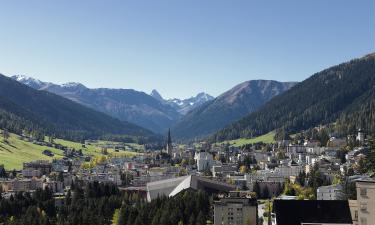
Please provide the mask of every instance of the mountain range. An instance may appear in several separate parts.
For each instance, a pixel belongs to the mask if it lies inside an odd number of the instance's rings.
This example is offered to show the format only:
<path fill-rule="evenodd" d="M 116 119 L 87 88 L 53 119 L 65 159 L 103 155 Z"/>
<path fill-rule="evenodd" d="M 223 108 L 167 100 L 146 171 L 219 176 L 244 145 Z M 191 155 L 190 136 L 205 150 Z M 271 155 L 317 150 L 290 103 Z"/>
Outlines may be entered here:
<path fill-rule="evenodd" d="M 30 77 L 17 75 L 11 78 L 38 90 L 50 92 L 64 97 L 98 111 L 105 113 L 115 118 L 133 123 L 137 125 L 148 129 L 156 133 L 164 133 L 168 128 L 172 127 L 173 136 L 178 139 L 186 139 L 201 138 L 211 134 L 257 109 L 273 97 L 287 90 L 293 86 L 296 82 L 282 82 L 266 80 L 253 80 L 244 82 L 234 87 L 230 90 L 215 98 L 203 92 L 193 97 L 186 99 L 164 99 L 158 91 L 154 90 L 149 94 L 131 89 L 116 89 L 102 88 L 90 89 L 79 83 L 72 82 L 60 85 L 48 82 L 44 82 Z"/>
<path fill-rule="evenodd" d="M 131 89 L 121 89 L 99 88 L 91 89 L 79 83 L 72 82 L 60 85 L 48 82 L 41 81 L 24 75 L 14 75 L 13 79 L 35 89 L 50 92 L 64 97 L 98 111 L 105 113 L 113 117 L 121 120 L 130 122 L 150 130 L 156 133 L 163 133 L 183 116 L 183 114 L 208 100 L 214 98 L 204 93 L 199 94 L 195 97 L 184 100 L 176 99 L 164 100 L 159 93 L 155 90 L 149 95 L 145 93 Z"/>
<path fill-rule="evenodd" d="M 174 136 L 180 139 L 186 139 L 201 138 L 211 134 L 231 123 L 256 110 L 265 103 L 274 97 L 286 91 L 295 85 L 297 82 L 281 82 L 270 80 L 250 80 L 237 85 L 228 91 L 213 99 L 197 107 L 185 115 L 172 129 Z"/>
<path fill-rule="evenodd" d="M 119 120 L 97 111 L 91 109 L 83 105 L 49 92 L 36 90 L 18 82 L 10 78 L 0 74 L 0 127 L 11 131 L 18 134 L 27 133 L 38 133 L 41 135 L 50 135 L 71 140 L 78 140 L 104 138 L 130 139 L 135 138 L 140 141 L 140 138 L 147 139 L 157 137 L 150 131 L 128 122 Z M 75 90 L 77 85 L 65 85 Z"/>
<path fill-rule="evenodd" d="M 240 120 L 225 127 L 210 138 L 211 141 L 220 141 L 241 138 L 247 138 L 264 134 L 277 129 L 281 129 L 289 133 L 294 133 L 317 126 L 322 125 L 332 124 L 335 131 L 343 136 L 347 134 L 355 132 L 356 129 L 363 129 L 369 132 L 375 132 L 375 52 L 361 58 L 352 60 L 329 68 L 315 74 L 291 88 L 290 90 L 273 98 L 264 105 L 258 110 L 249 114 Z"/>
<path fill-rule="evenodd" d="M 248 138 L 260 135 L 275 130 L 282 129 L 289 133 L 293 133 L 316 126 L 328 124 L 334 124 L 336 131 L 343 134 L 361 128 L 375 132 L 375 52 L 366 56 L 329 68 L 317 73 L 300 83 L 292 82 L 281 82 L 269 80 L 251 80 L 239 84 L 215 98 L 205 93 L 200 93 L 194 97 L 182 100 L 178 99 L 165 99 L 154 89 L 150 95 L 131 89 L 116 89 L 102 88 L 90 89 L 79 83 L 68 83 L 60 85 L 41 81 L 25 76 L 14 76 L 10 78 L 0 75 L 0 125 L 10 129 L 15 129 L 8 121 L 16 121 L 17 129 L 31 129 L 35 127 L 40 128 L 45 132 L 84 137 L 96 137 L 111 134 L 150 137 L 155 133 L 164 133 L 170 126 L 173 137 L 182 140 L 189 140 L 208 137 L 212 141 L 220 141 L 241 138 Z"/>

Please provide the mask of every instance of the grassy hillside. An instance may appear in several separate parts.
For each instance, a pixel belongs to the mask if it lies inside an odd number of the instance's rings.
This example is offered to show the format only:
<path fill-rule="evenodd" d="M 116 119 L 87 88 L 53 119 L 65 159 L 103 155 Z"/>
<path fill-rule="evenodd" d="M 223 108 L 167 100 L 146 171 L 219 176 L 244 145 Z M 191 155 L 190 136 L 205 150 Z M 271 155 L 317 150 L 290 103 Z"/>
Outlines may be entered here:
<path fill-rule="evenodd" d="M 273 143 L 274 141 L 275 132 L 268 132 L 270 133 L 253 138 L 242 138 L 234 140 L 232 140 L 228 142 L 221 142 L 224 143 L 229 143 L 230 145 L 238 147 L 241 146 L 248 144 L 252 144 L 260 142 L 267 143 Z"/>
<path fill-rule="evenodd" d="M 56 139 L 53 141 L 57 144 L 61 144 L 61 145 L 76 149 L 82 149 L 83 154 L 87 155 L 91 155 L 95 156 L 102 155 L 100 145 L 108 144 L 110 143 L 114 144 L 119 142 L 100 141 L 96 144 L 87 145 L 83 148 L 81 143 L 66 140 L 60 139 Z M 132 146 L 134 150 L 135 151 L 123 151 L 117 152 L 113 149 L 109 148 L 108 150 L 107 148 L 109 156 L 118 157 L 133 156 L 137 154 L 137 152 L 140 152 L 144 150 L 144 146 L 133 143 L 126 143 L 126 145 Z"/>
<path fill-rule="evenodd" d="M 7 142 L 7 144 L 1 136 L 0 139 L 0 164 L 4 164 L 6 170 L 22 169 L 23 162 L 27 162 L 35 160 L 49 160 L 58 159 L 63 157 L 63 151 L 58 149 L 45 146 L 42 146 L 20 139 L 20 136 L 11 133 Z M 55 139 L 55 143 L 63 145 L 77 150 L 82 149 L 83 154 L 88 155 L 97 156 L 102 155 L 100 147 L 95 145 L 87 145 L 86 148 L 82 148 L 82 144 L 80 143 L 59 139 Z M 108 149 L 108 155 L 111 157 L 130 157 L 135 155 L 139 153 L 129 151 L 124 151 L 116 152 L 112 149 Z M 54 157 L 50 157 L 41 153 L 47 149 L 54 153 Z M 143 146 L 139 146 L 140 150 Z"/>
<path fill-rule="evenodd" d="M 54 158 L 63 158 L 63 153 L 61 150 L 44 146 L 37 145 L 30 142 L 24 141 L 19 139 L 19 136 L 11 133 L 7 143 L 4 142 L 3 138 L 0 138 L 0 164 L 4 164 L 5 169 L 9 170 L 14 169 L 21 169 L 23 164 L 21 163 L 39 159 L 46 160 L 51 160 Z M 55 155 L 54 157 L 50 157 L 41 153 L 46 149 L 51 150 Z"/>

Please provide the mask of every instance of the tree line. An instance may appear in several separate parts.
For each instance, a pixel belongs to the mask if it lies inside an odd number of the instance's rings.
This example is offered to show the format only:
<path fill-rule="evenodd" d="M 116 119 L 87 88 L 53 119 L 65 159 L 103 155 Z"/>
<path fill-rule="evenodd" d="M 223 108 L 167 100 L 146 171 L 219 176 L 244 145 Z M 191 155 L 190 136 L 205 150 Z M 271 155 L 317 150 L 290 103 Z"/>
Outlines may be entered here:
<path fill-rule="evenodd" d="M 47 187 L 45 190 L 39 189 L 33 193 L 25 192 L 16 193 L 7 198 L 0 197 L 0 224 L 9 225 L 90 225 L 94 224 L 109 225 L 116 222 L 119 225 L 173 225 L 179 224 L 192 225 L 205 225 L 207 220 L 212 217 L 212 198 L 208 196 L 205 192 L 185 191 L 172 198 L 160 197 L 151 202 L 148 202 L 138 194 L 121 193 L 116 185 L 95 182 L 85 185 L 78 183 L 73 184 L 63 200 L 63 204 L 57 204 L 52 192 Z M 119 210 L 118 220 L 113 222 L 113 218 L 115 210 Z"/>

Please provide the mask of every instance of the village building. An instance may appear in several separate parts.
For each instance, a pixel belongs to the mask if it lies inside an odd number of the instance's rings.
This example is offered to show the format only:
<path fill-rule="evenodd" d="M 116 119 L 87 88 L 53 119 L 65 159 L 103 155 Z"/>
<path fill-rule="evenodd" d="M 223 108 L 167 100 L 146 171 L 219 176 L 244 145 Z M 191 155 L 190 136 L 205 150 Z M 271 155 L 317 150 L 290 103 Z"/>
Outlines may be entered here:
<path fill-rule="evenodd" d="M 371 179 L 369 178 L 367 179 L 363 179 L 356 182 L 357 193 L 358 211 L 358 224 L 361 225 L 372 225 L 375 220 L 375 179 Z"/>
<path fill-rule="evenodd" d="M 214 225 L 223 225 L 221 224 L 235 225 L 257 224 L 258 213 L 257 212 L 257 207 L 258 207 L 256 199 L 245 197 L 240 197 L 238 193 L 234 192 L 229 194 L 229 196 L 214 202 Z"/>

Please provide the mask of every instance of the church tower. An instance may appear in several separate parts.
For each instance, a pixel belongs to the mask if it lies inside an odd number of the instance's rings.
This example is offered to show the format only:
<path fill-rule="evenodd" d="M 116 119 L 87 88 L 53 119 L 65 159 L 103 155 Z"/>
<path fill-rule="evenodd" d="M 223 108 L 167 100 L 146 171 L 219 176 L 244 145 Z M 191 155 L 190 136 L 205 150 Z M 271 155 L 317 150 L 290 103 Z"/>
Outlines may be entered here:
<path fill-rule="evenodd" d="M 172 149 L 173 149 L 171 136 L 170 129 L 169 128 L 168 132 L 167 142 L 166 147 L 167 152 L 171 157 L 172 153 Z"/>

